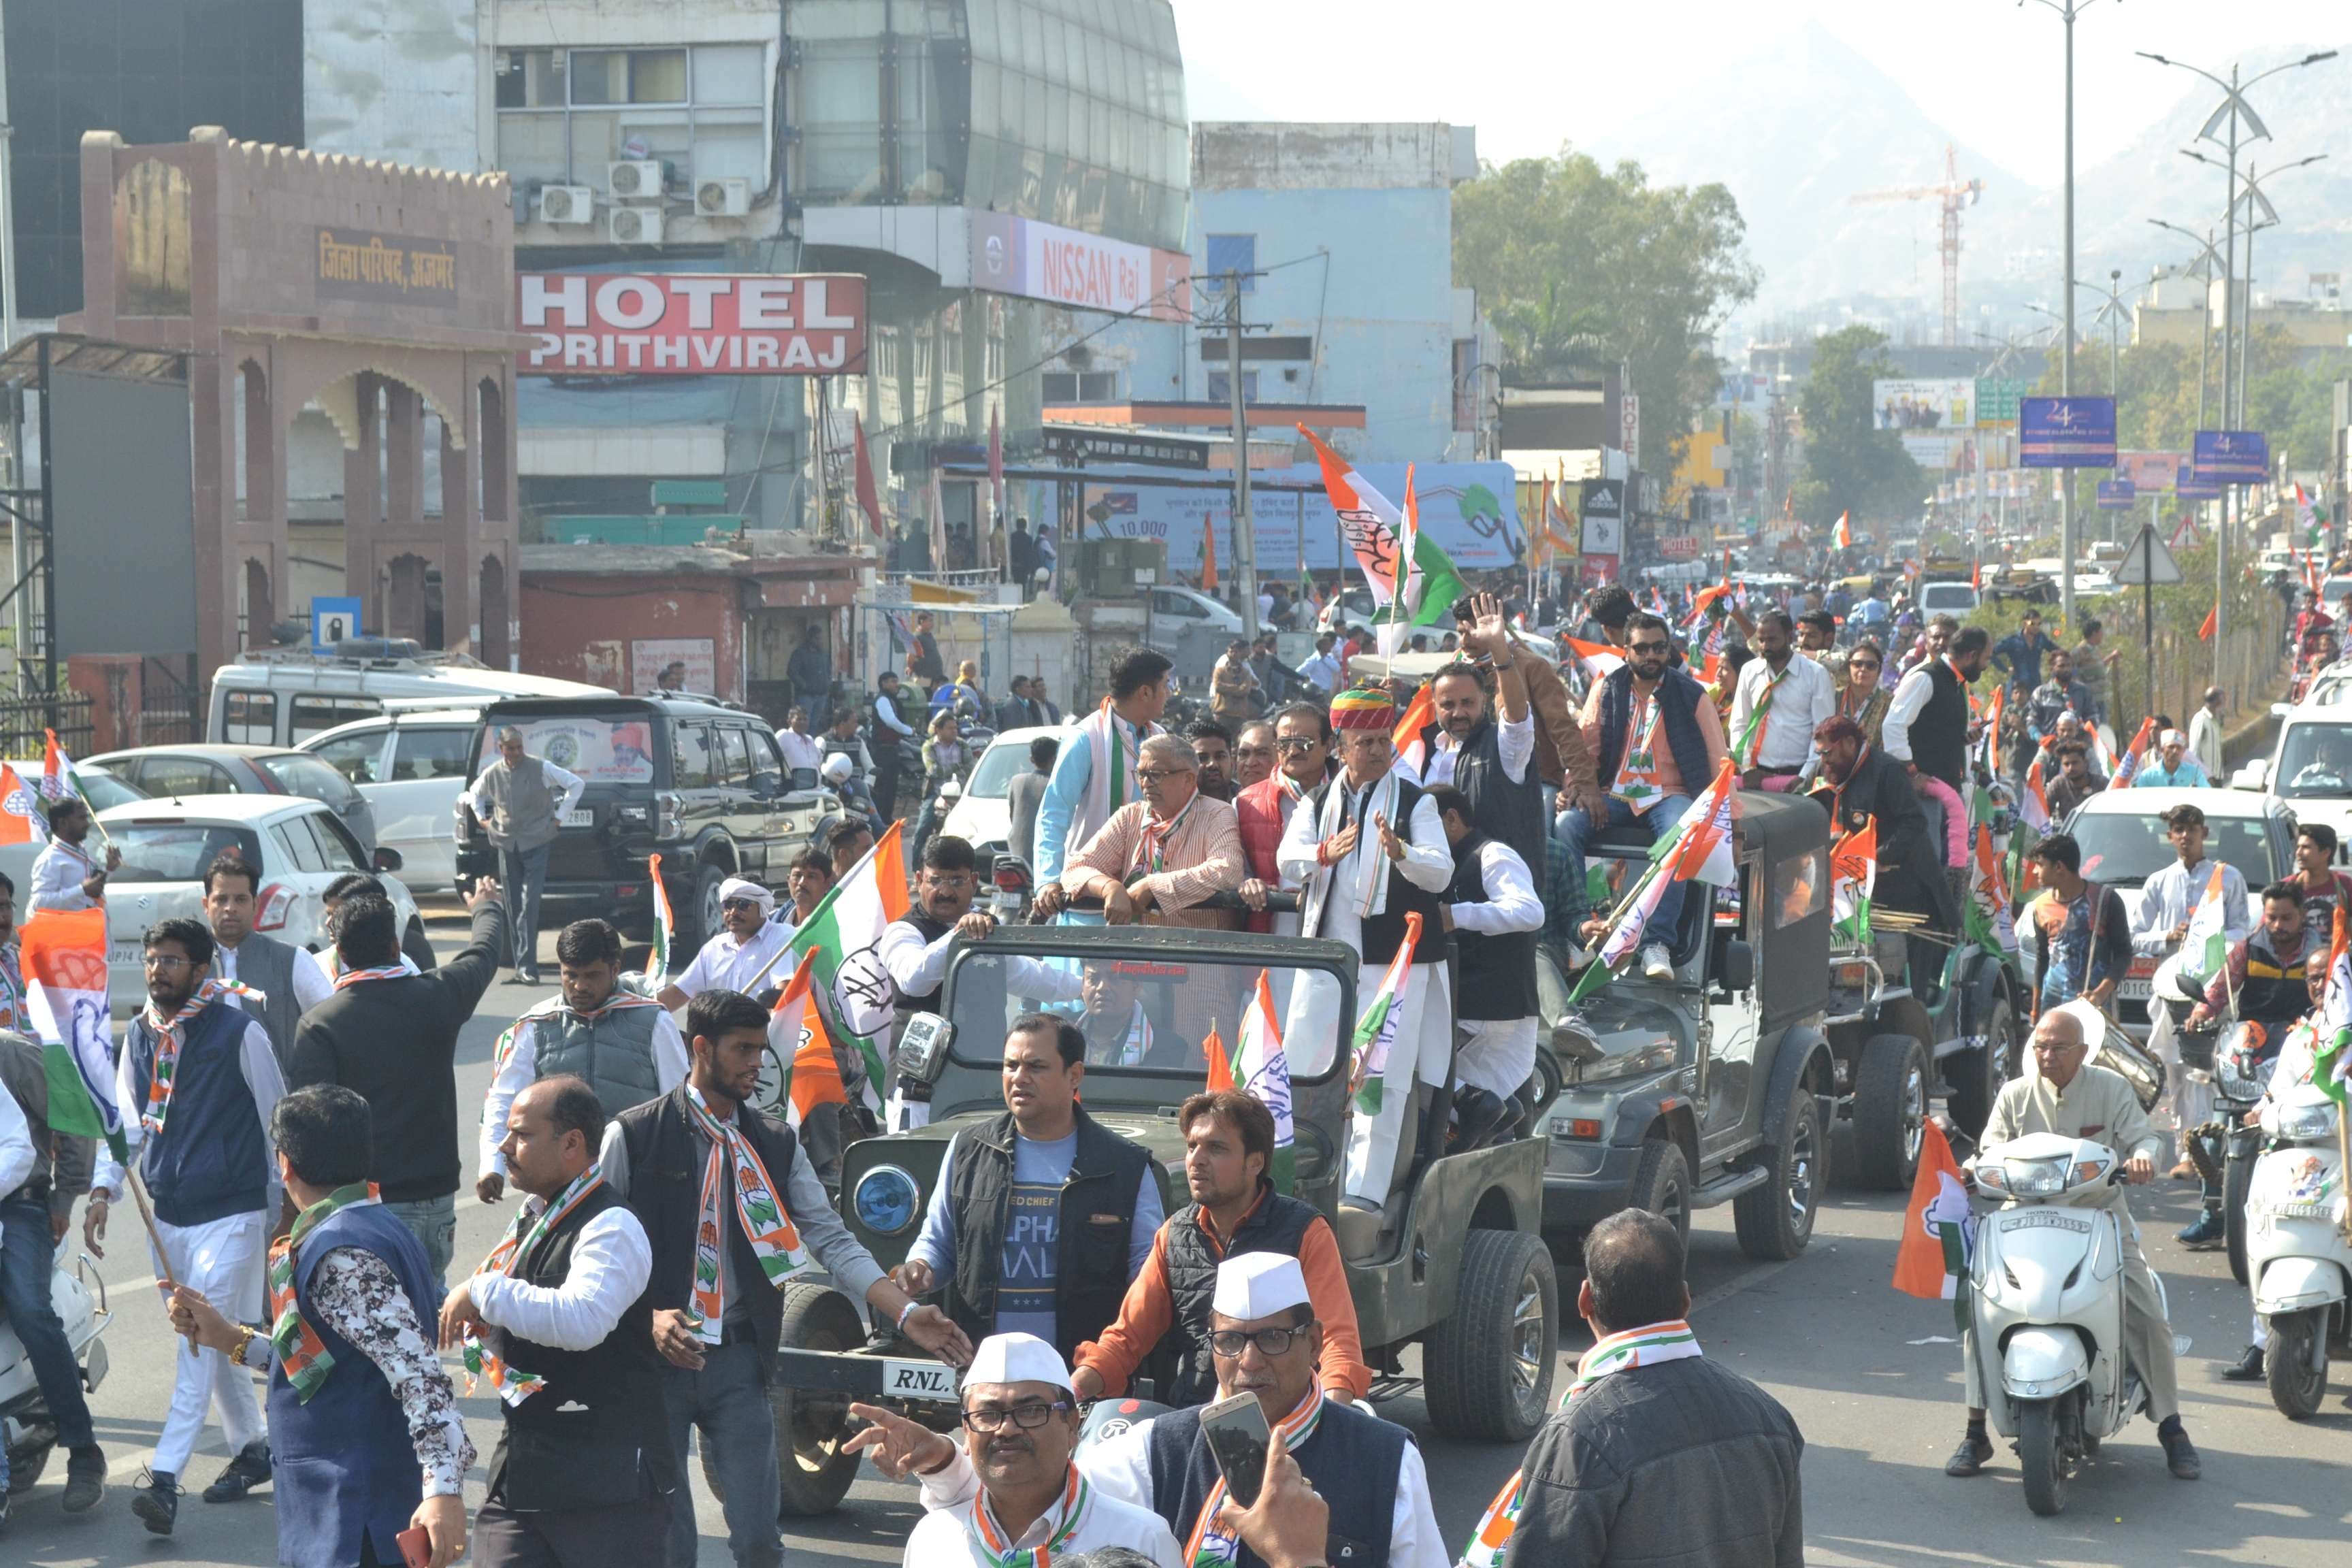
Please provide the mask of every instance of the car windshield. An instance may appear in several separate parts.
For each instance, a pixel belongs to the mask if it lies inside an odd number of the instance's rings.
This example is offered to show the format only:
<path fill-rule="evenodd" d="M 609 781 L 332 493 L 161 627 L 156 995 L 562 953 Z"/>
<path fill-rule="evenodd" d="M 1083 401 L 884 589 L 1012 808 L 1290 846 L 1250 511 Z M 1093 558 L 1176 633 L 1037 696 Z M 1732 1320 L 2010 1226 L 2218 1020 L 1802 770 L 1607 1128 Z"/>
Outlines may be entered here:
<path fill-rule="evenodd" d="M 95 812 L 147 798 L 143 793 L 119 777 L 100 768 L 77 765 L 74 770 L 74 779 L 79 792 Z"/>
<path fill-rule="evenodd" d="M 332 767 L 312 756 L 305 753 L 286 753 L 261 756 L 256 759 L 257 765 L 288 794 L 321 801 L 339 811 L 347 810 L 357 794 L 352 784 Z"/>
<path fill-rule="evenodd" d="M 2071 828 L 2082 853 L 2081 875 L 2111 887 L 2131 889 L 2179 858 L 2161 819 L 2153 814 L 2084 811 L 2076 816 Z M 2260 817 L 2209 816 L 2206 854 L 2238 868 L 2250 889 L 2260 889 L 2275 878 L 2265 821 Z"/>
<path fill-rule="evenodd" d="M 1134 1077 L 1144 1096 L 1190 1093 L 1202 1084 L 1207 1063 L 1202 1042 L 1213 1031 L 1230 1058 L 1236 1052 L 1242 1016 L 1264 976 L 1291 1075 L 1297 1081 L 1316 1080 L 1330 1071 L 1353 1022 L 1339 1017 L 1343 994 L 1338 976 L 1327 971 L 1192 956 L 1019 957 L 980 949 L 961 953 L 954 971 L 952 1010 L 958 1062 L 993 1072 L 1010 1023 L 1039 1009 L 1069 1016 L 1086 1034 L 1088 1082 Z M 1130 1099 L 1104 1080 L 1101 1092 L 1111 1098 Z"/>
<path fill-rule="evenodd" d="M 257 868 L 266 866 L 258 836 L 253 829 L 227 825 L 181 821 L 107 823 L 107 837 L 121 852 L 122 863 L 109 878 L 110 884 L 199 881 L 205 868 L 223 853 L 235 854 Z"/>
<path fill-rule="evenodd" d="M 522 733 L 526 752 L 575 774 L 589 784 L 650 784 L 655 782 L 652 723 L 643 716 L 566 715 L 510 721 Z M 475 773 L 498 759 L 495 734 L 505 723 L 494 723 L 484 731 Z"/>
<path fill-rule="evenodd" d="M 2309 722 L 2292 723 L 2285 731 L 2273 779 L 2273 791 L 2283 798 L 2352 795 L 2352 722 Z"/>
<path fill-rule="evenodd" d="M 992 743 L 980 763 L 965 790 L 966 798 L 1003 799 L 1008 795 L 1011 782 L 1022 773 L 1030 769 L 1029 741 L 1002 741 Z"/>

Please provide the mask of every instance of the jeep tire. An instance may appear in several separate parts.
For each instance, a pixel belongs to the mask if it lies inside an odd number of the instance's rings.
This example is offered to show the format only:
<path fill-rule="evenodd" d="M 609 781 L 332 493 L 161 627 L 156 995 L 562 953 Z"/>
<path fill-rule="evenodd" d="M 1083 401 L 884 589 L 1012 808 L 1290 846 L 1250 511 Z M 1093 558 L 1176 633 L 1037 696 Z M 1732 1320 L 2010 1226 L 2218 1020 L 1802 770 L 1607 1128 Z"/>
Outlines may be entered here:
<path fill-rule="evenodd" d="M 1642 1144 L 1633 1180 L 1626 1194 L 1627 1205 L 1665 1217 L 1675 1227 L 1678 1239 L 1687 1247 L 1691 1213 L 1690 1176 L 1687 1160 L 1680 1145 L 1669 1136 L 1653 1136 Z"/>
<path fill-rule="evenodd" d="M 1517 1231 L 1471 1230 L 1465 1239 L 1456 1306 L 1451 1315 L 1430 1327 L 1423 1345 L 1423 1394 L 1433 1426 L 1448 1437 L 1473 1441 L 1525 1443 L 1547 1419 L 1559 1344 L 1559 1287 L 1552 1259 L 1539 1237 Z"/>
<path fill-rule="evenodd" d="M 1759 1260 L 1783 1261 L 1798 1257 L 1809 1242 L 1828 1176 L 1828 1146 L 1821 1123 L 1818 1101 L 1810 1085 L 1801 1081 L 1791 1085 L 1769 1148 L 1760 1157 L 1767 1179 L 1733 1199 L 1735 1227 L 1742 1252 Z"/>
<path fill-rule="evenodd" d="M 2002 1088 L 2017 1073 L 2021 1061 L 2019 1038 L 2011 1002 L 2005 998 L 1996 1001 L 1985 1017 L 1982 1035 L 1987 1044 L 1953 1053 L 1946 1063 L 1949 1079 L 1947 1107 L 1952 1121 L 1971 1139 L 1979 1138 Z"/>
<path fill-rule="evenodd" d="M 1858 1183 L 1874 1190 L 1909 1192 L 1917 1168 L 1929 1107 L 1930 1068 L 1926 1048 L 1916 1039 L 1905 1035 L 1885 1034 L 1873 1037 L 1864 1046 L 1855 1079 L 1851 1117 Z"/>
<path fill-rule="evenodd" d="M 688 898 L 676 909 L 673 960 L 690 962 L 693 954 L 723 929 L 719 908 L 719 889 L 728 874 L 721 867 L 706 862 L 697 862 Z"/>

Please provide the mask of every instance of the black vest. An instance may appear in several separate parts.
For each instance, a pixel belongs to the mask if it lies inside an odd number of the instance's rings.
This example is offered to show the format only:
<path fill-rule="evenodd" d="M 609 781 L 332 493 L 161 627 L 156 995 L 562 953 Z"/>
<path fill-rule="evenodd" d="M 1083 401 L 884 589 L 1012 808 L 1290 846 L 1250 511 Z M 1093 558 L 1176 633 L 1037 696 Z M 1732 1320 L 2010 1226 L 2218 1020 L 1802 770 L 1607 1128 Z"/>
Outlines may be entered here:
<path fill-rule="evenodd" d="M 684 1309 L 689 1299 L 702 1182 L 710 1147 L 696 1131 L 687 1103 L 688 1085 L 681 1083 L 670 1093 L 628 1110 L 616 1118 L 628 1155 L 628 1204 L 646 1231 L 652 1252 L 651 1274 L 639 1305 L 647 1310 Z M 723 1222 L 727 1234 L 729 1276 L 735 1300 L 749 1312 L 763 1364 L 772 1360 L 781 1334 L 782 1286 L 769 1282 L 733 1209 L 732 1174 L 726 1183 Z M 795 1132 L 782 1121 L 747 1104 L 737 1109 L 737 1124 L 761 1162 L 780 1203 L 785 1202 L 796 1149 Z"/>
<path fill-rule="evenodd" d="M 1406 914 L 1416 910 L 1423 914 L 1422 935 L 1412 952 L 1412 963 L 1444 963 L 1448 956 L 1447 933 L 1443 927 L 1441 896 L 1420 889 L 1390 866 L 1384 912 L 1362 918 L 1360 954 L 1366 964 L 1387 964 L 1402 944 Z M 1394 829 L 1409 843 L 1412 842 L 1412 820 L 1423 792 L 1409 780 L 1398 775 Z M 1297 806 L 1318 823 L 1325 797 L 1332 788 L 1349 789 L 1343 772 L 1320 785 Z M 1368 820 L 1360 824 L 1359 853 L 1376 853 L 1377 835 Z M 1342 825 L 1353 820 L 1357 804 L 1351 802 Z M 1331 905 L 1327 898 L 1322 908 L 1327 914 Z M 1319 931 L 1303 933 L 1311 936 L 1324 934 Z"/>
<path fill-rule="evenodd" d="M 1662 673 L 1656 690 L 1662 727 L 1685 795 L 1695 796 L 1711 782 L 1714 772 L 1697 718 L 1698 704 L 1707 700 L 1699 684 L 1680 669 L 1670 667 Z M 1631 665 L 1613 670 L 1603 681 L 1600 717 L 1601 742 L 1596 763 L 1597 780 L 1603 790 L 1613 784 L 1628 742 L 1633 703 Z"/>
<path fill-rule="evenodd" d="M 1306 1479 L 1328 1503 L 1330 1526 L 1327 1557 L 1332 1568 L 1385 1568 L 1390 1559 L 1394 1514 L 1401 1488 L 1402 1457 L 1412 1436 L 1403 1427 L 1327 1398 L 1314 1435 L 1292 1454 Z M 1155 1417 L 1147 1430 L 1147 1448 L 1154 1510 L 1167 1522 L 1181 1546 L 1189 1543 L 1195 1520 L 1219 1474 L 1200 1428 L 1198 1407 Z M 1264 1568 L 1263 1561 L 1244 1545 L 1239 1551 L 1236 1568 Z"/>
<path fill-rule="evenodd" d="M 1067 1363 L 1075 1363 L 1077 1345 L 1096 1339 L 1117 1317 L 1129 1283 L 1129 1247 L 1140 1183 L 1150 1178 L 1151 1157 L 1144 1148 L 1103 1128 L 1080 1109 L 1076 1111 L 1076 1145 L 1058 1207 L 1055 1295 L 1056 1347 Z M 953 1221 L 956 1263 L 947 1299 L 947 1312 L 975 1343 L 995 1331 L 1001 1259 L 1015 1163 L 1015 1126 L 1009 1112 L 958 1134 L 950 1173 L 950 1212 Z"/>
<path fill-rule="evenodd" d="M 2242 1019 L 2279 1025 L 2297 1020 L 2310 1011 L 2314 1002 L 2305 974 L 2312 952 L 2312 938 L 2306 933 L 2305 952 L 2292 962 L 2280 959 L 2265 931 L 2256 928 L 2246 939 L 2247 956 L 2246 977 L 2237 994 L 2237 1016 Z"/>
<path fill-rule="evenodd" d="M 909 995 L 898 992 L 894 1006 L 895 1032 L 902 1032 L 905 1025 L 916 1013 L 937 1012 L 943 987 L 943 984 L 920 995 Z M 908 925 L 920 934 L 926 946 L 938 941 L 950 930 L 950 926 L 919 911 L 911 910 L 895 922 Z"/>
<path fill-rule="evenodd" d="M 1508 844 L 1531 864 L 1539 864 L 1547 834 L 1542 793 L 1536 759 L 1531 752 L 1523 778 L 1515 784 L 1510 779 L 1500 756 L 1498 723 L 1490 711 L 1455 754 L 1452 784 L 1469 802 L 1472 826 L 1481 833 Z M 1430 726 L 1421 733 L 1433 757 L 1440 726 Z"/>
<path fill-rule="evenodd" d="M 1217 1384 L 1207 1340 L 1217 1267 L 1229 1256 L 1257 1252 L 1298 1257 L 1307 1227 L 1318 1215 L 1312 1205 L 1274 1193 L 1270 1182 L 1261 1176 L 1262 1200 L 1241 1220 L 1228 1247 L 1221 1249 L 1199 1224 L 1200 1205 L 1190 1205 L 1170 1219 L 1165 1229 L 1164 1259 L 1172 1307 L 1171 1349 L 1177 1360 L 1169 1403 L 1180 1406 L 1202 1405 L 1217 1397 Z"/>
<path fill-rule="evenodd" d="M 1967 774 L 1967 732 L 1969 717 L 1967 688 L 1945 658 L 1935 658 L 1927 666 L 1931 686 L 1930 697 L 1910 725 L 1909 735 L 1913 763 L 1918 772 L 1939 779 L 1959 792 Z"/>
<path fill-rule="evenodd" d="M 660 1372 L 663 1363 L 651 1338 L 652 1307 L 650 1291 L 640 1294 L 605 1340 L 585 1351 L 566 1351 L 523 1340 L 496 1328 L 483 1331 L 484 1344 L 516 1371 L 538 1375 L 546 1384 L 519 1405 L 504 1406 L 505 1426 L 488 1468 L 489 1492 L 513 1510 L 584 1510 L 637 1501 L 672 1489 L 674 1480 Z M 514 1260 L 511 1277 L 532 1286 L 555 1287 L 566 1281 L 577 1236 L 592 1218 L 625 1203 L 607 1186 L 600 1185 L 547 1235 Z"/>
<path fill-rule="evenodd" d="M 1509 1020 L 1535 1016 L 1538 1011 L 1536 974 L 1537 931 L 1486 934 L 1458 928 L 1454 932 L 1460 965 L 1460 981 L 1455 1004 L 1455 1016 L 1467 1020 Z M 1475 830 L 1454 847 L 1456 873 L 1449 896 L 1453 903 L 1489 902 L 1480 857 L 1488 837 Z"/>

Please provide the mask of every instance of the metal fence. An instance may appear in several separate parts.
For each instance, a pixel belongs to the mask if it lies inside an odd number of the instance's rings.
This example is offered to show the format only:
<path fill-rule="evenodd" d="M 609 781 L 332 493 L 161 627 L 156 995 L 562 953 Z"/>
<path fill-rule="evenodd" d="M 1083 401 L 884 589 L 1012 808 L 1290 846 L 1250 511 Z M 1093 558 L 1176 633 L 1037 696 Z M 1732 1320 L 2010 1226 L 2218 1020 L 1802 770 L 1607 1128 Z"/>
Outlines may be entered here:
<path fill-rule="evenodd" d="M 55 728 L 59 744 L 68 755 L 85 754 L 92 748 L 91 699 L 85 693 L 68 691 L 53 700 L 44 697 L 0 699 L 0 759 L 41 759 L 45 754 L 46 730 Z"/>
<path fill-rule="evenodd" d="M 2163 713 L 2183 726 L 2200 705 L 2209 685 L 2223 687 L 2231 727 L 2246 715 L 2258 713 L 2285 690 L 2290 675 L 2284 608 L 2273 594 L 2247 595 L 2232 600 L 2231 624 L 2219 647 L 2199 637 L 2200 620 L 2193 610 L 2168 606 L 2160 596 L 2157 601 L 2151 662 L 2143 653 L 2143 600 L 2137 593 L 2127 591 L 2108 603 L 2107 645 L 2124 655 L 2116 667 L 2110 716 L 2121 742 L 2129 739 L 2143 717 Z M 2152 661 L 2153 688 L 2146 671 Z"/>

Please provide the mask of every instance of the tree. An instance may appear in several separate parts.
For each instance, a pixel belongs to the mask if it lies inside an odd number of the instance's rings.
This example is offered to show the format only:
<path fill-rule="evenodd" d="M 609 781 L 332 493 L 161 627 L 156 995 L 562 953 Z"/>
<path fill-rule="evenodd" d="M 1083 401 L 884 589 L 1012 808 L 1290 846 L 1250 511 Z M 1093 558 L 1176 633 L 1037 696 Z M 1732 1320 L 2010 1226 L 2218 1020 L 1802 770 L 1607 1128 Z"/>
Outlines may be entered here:
<path fill-rule="evenodd" d="M 1487 167 L 1454 193 L 1454 256 L 1456 284 L 1475 289 L 1504 338 L 1509 366 L 1524 375 L 1548 378 L 1622 362 L 1642 409 L 1640 467 L 1652 473 L 1671 473 L 1695 416 L 1716 396 L 1720 373 L 1709 340 L 1732 308 L 1754 297 L 1759 276 L 1743 253 L 1745 226 L 1734 199 L 1723 185 L 1652 187 L 1640 165 L 1627 161 L 1605 171 L 1594 158 L 1564 148 L 1558 155 Z"/>
<path fill-rule="evenodd" d="M 1817 340 L 1811 370 L 1799 402 L 1805 439 L 1804 473 L 1791 493 L 1794 514 L 1810 523 L 1827 524 L 1847 510 L 1858 517 L 1906 517 L 1916 512 L 1928 480 L 1895 432 L 1876 428 L 1873 382 L 1896 374 L 1885 353 L 1886 337 L 1871 328 L 1856 324 Z"/>

